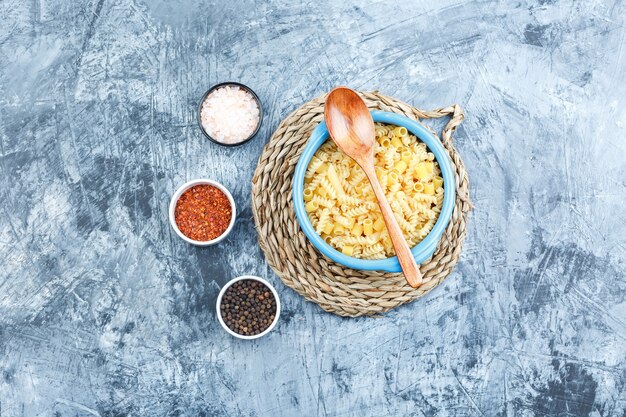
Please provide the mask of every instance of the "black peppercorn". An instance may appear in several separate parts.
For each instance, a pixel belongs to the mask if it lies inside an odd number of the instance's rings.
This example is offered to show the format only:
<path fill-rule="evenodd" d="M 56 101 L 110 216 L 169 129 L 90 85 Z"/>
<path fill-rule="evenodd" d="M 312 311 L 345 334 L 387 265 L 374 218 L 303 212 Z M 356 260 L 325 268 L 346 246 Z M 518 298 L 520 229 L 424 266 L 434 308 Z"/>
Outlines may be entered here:
<path fill-rule="evenodd" d="M 236 282 L 225 291 L 220 307 L 221 314 L 224 321 L 229 328 L 240 335 L 249 336 L 260 334 L 268 328 L 272 323 L 276 314 L 276 301 L 273 294 L 267 286 L 260 282 L 255 280 L 242 280 Z"/>

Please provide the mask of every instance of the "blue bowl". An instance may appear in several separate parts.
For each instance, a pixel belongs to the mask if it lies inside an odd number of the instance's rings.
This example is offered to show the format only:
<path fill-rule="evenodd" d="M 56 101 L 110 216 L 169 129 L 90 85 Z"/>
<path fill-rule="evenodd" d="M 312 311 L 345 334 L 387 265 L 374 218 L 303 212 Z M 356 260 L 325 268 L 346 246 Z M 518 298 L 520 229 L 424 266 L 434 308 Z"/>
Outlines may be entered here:
<path fill-rule="evenodd" d="M 372 119 L 377 122 L 404 127 L 424 143 L 434 155 L 440 167 L 444 183 L 444 197 L 442 209 L 432 230 L 420 243 L 411 249 L 412 253 L 418 265 L 432 256 L 443 233 L 451 218 L 455 202 L 456 194 L 455 177 L 450 159 L 443 146 L 437 138 L 419 123 L 404 116 L 395 113 L 380 111 L 371 111 Z M 320 252 L 332 260 L 350 268 L 360 270 L 380 270 L 390 272 L 401 272 L 401 267 L 396 256 L 389 258 L 377 260 L 366 260 L 348 256 L 338 251 L 324 241 L 315 231 L 305 210 L 303 195 L 305 172 L 313 155 L 317 150 L 329 137 L 328 131 L 323 121 L 313 131 L 310 138 L 297 163 L 294 175 L 292 196 L 297 218 L 302 229 L 309 240 Z"/>

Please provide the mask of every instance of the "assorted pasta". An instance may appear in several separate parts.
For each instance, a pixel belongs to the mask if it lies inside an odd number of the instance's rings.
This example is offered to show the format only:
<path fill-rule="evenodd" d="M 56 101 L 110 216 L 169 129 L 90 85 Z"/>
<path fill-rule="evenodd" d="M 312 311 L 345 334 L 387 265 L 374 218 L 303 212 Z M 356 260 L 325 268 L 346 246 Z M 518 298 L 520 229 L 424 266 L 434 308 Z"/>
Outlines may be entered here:
<path fill-rule="evenodd" d="M 339 150 L 332 141 L 328 140 L 314 154 L 305 173 L 304 196 L 305 208 L 317 233 L 329 244 L 346 255 L 366 259 L 381 259 L 394 256 L 395 252 L 371 186 L 363 170 L 349 157 Z M 375 128 L 376 134 L 375 155 L 376 173 L 409 246 L 413 247 L 426 237 L 435 224 L 443 202 L 443 182 L 437 162 L 425 145 L 403 127 L 376 123 Z"/>

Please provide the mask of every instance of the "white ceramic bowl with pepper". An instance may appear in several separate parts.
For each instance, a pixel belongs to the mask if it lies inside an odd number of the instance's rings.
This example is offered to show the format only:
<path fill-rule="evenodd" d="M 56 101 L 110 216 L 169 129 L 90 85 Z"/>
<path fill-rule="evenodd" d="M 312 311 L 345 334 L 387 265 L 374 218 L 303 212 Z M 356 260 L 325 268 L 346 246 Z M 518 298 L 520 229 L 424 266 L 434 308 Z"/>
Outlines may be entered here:
<path fill-rule="evenodd" d="M 281 306 L 277 291 L 267 280 L 256 276 L 246 275 L 233 279 L 224 285 L 218 295 L 216 303 L 216 312 L 219 323 L 229 334 L 239 339 L 248 340 L 257 339 L 271 332 L 279 320 Z"/>

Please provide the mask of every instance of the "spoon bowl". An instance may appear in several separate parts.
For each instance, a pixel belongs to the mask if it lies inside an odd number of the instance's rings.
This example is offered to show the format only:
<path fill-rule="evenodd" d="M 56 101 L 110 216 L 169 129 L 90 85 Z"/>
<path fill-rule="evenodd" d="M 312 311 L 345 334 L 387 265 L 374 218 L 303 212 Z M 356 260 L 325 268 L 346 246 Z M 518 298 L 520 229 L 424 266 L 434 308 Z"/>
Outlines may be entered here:
<path fill-rule="evenodd" d="M 328 96 L 325 104 L 324 115 L 332 139 L 343 152 L 357 161 L 355 157 L 364 158 L 371 158 L 373 163 L 375 139 L 375 128 L 373 120 L 364 102 L 354 91 L 344 87 L 336 87 Z"/>
<path fill-rule="evenodd" d="M 342 151 L 351 158 L 362 168 L 369 180 L 377 200 L 397 256 L 406 279 L 410 286 L 415 288 L 422 284 L 422 276 L 390 206 L 376 175 L 374 161 L 375 128 L 374 123 L 365 103 L 356 92 L 346 87 L 337 87 L 330 92 L 326 100 L 324 110 L 324 118 L 331 138 Z"/>

